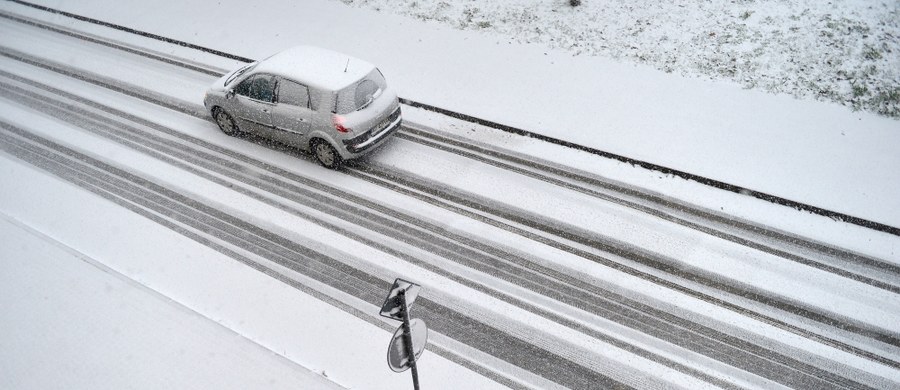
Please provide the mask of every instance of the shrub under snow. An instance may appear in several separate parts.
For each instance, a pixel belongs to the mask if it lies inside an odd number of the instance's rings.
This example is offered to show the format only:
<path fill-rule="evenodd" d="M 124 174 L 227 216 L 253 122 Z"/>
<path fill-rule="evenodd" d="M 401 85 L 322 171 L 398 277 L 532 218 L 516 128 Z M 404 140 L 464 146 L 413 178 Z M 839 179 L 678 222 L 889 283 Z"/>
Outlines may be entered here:
<path fill-rule="evenodd" d="M 650 65 L 664 71 L 686 75 L 731 80 L 749 88 L 837 102 L 855 108 L 900 119 L 900 2 L 876 0 L 837 1 L 799 0 L 785 1 L 743 0 L 679 0 L 669 1 L 591 0 L 572 8 L 567 0 L 443 1 L 436 0 L 341 0 L 348 4 L 449 24 L 461 29 L 492 31 L 513 42 L 537 43 L 567 50 L 576 55 L 598 55 Z"/>

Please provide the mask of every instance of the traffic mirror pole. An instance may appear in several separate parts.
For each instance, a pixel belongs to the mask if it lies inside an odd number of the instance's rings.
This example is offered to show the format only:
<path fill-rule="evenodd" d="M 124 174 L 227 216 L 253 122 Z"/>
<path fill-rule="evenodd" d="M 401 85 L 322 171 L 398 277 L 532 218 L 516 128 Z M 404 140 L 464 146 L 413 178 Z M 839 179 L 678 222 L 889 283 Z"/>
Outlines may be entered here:
<path fill-rule="evenodd" d="M 406 348 L 407 355 L 409 356 L 409 363 L 411 370 L 414 386 L 414 390 L 419 390 L 419 384 L 415 353 L 413 346 L 408 306 L 406 299 L 406 290 L 401 290 L 398 295 L 402 303 L 402 314 L 404 331 L 403 332 L 404 341 Z"/>
<path fill-rule="evenodd" d="M 395 372 L 399 373 L 412 368 L 413 385 L 415 390 L 420 390 L 418 376 L 417 359 L 425 350 L 428 338 L 428 329 L 424 321 L 418 318 L 412 319 L 410 311 L 421 289 L 419 285 L 397 278 L 394 282 L 380 310 L 380 315 L 401 322 L 400 326 L 395 331 L 388 346 L 387 361 L 389 368 Z"/>

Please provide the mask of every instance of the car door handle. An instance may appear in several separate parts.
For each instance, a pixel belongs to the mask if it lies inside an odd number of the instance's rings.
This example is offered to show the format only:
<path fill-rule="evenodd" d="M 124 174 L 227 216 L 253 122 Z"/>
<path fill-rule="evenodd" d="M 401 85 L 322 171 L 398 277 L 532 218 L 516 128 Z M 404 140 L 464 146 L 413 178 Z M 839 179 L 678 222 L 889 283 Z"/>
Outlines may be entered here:
<path fill-rule="evenodd" d="M 263 112 L 267 113 L 270 111 L 267 109 L 262 109 Z"/>

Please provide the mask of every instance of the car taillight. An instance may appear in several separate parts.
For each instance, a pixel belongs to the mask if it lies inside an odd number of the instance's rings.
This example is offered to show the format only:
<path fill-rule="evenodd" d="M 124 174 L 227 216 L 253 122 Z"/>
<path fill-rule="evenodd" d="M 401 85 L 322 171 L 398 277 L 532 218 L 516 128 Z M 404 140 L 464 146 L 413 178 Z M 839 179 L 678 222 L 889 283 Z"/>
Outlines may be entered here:
<path fill-rule="evenodd" d="M 350 128 L 344 126 L 344 119 L 342 116 L 334 114 L 332 117 L 332 121 L 335 129 L 339 132 L 344 133 L 348 133 L 352 131 Z"/>

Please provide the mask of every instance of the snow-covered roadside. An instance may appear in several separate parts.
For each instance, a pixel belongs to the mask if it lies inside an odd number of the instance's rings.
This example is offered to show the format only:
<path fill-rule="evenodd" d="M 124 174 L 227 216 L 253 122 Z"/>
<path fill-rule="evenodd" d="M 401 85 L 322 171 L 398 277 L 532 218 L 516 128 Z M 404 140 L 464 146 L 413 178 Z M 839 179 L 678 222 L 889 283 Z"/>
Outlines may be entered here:
<path fill-rule="evenodd" d="M 240 389 L 258 388 L 277 389 L 344 389 L 318 372 L 314 372 L 249 340 L 121 274 L 92 258 L 10 217 L 3 210 L 0 214 L 0 234 L 9 244 L 0 246 L 0 343 L 0 387 L 9 389 L 88 388 L 124 389 L 195 388 Z"/>
<path fill-rule="evenodd" d="M 800 100 L 742 89 L 737 85 L 698 80 L 596 57 L 578 57 L 536 45 L 499 44 L 496 36 L 482 32 L 460 31 L 430 23 L 353 8 L 325 0 L 268 3 L 257 20 L 237 1 L 224 1 L 213 8 L 205 4 L 174 2 L 127 4 L 96 0 L 80 2 L 47 1 L 42 4 L 254 58 L 260 58 L 295 44 L 314 44 L 346 52 L 378 63 L 403 96 L 559 138 L 887 224 L 900 226 L 900 209 L 896 195 L 900 190 L 900 156 L 893 151 L 900 142 L 899 121 L 864 113 L 855 113 L 836 104 Z M 58 23 L 73 24 L 72 19 L 54 18 Z M 190 18 L 190 22 L 174 23 L 179 16 Z M 287 15 L 283 18 L 269 18 L 270 14 Z M 4 4 L 19 11 L 24 7 Z"/>

